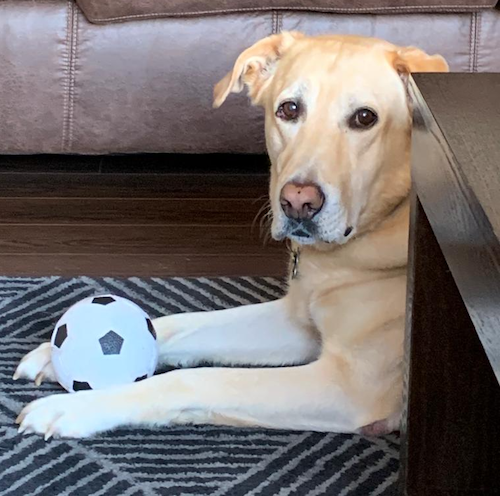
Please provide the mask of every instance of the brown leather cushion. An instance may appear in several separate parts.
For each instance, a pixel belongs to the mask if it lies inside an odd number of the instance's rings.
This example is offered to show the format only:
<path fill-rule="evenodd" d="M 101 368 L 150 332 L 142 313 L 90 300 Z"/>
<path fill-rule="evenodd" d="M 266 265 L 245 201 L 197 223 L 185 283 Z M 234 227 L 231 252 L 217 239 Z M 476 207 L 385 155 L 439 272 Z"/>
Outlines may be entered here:
<path fill-rule="evenodd" d="M 98 23 L 117 22 L 132 20 L 168 17 L 206 15 L 272 10 L 297 10 L 336 13 L 366 13 L 370 14 L 381 13 L 447 12 L 465 12 L 478 10 L 495 6 L 497 0 L 77 0 L 78 4 L 85 14 L 89 21 Z"/>

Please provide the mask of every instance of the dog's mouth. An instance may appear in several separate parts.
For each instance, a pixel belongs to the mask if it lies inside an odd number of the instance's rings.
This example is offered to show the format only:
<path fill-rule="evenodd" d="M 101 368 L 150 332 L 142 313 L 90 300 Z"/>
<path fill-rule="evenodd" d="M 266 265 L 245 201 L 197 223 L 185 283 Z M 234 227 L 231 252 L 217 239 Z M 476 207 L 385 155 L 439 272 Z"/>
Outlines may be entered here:
<path fill-rule="evenodd" d="M 305 220 L 287 219 L 280 226 L 279 224 L 272 230 L 273 238 L 278 241 L 282 241 L 288 239 L 300 245 L 308 245 L 321 244 L 325 243 L 342 245 L 349 241 L 356 236 L 356 228 L 352 226 L 343 227 L 339 226 L 335 229 L 326 230 L 326 232 L 333 232 L 334 236 L 330 237 L 324 233 L 325 229 L 320 227 L 314 220 Z"/>
<path fill-rule="evenodd" d="M 316 245 L 322 248 L 324 244 L 331 245 L 343 245 L 357 235 L 357 222 L 355 216 L 349 214 L 341 202 L 338 194 L 331 188 L 330 192 L 326 191 L 324 203 L 321 209 L 309 216 L 307 211 L 301 211 L 294 215 L 284 210 L 281 203 L 273 205 L 272 226 L 272 237 L 278 241 L 288 239 L 299 245 Z M 323 184 L 322 191 L 328 190 L 328 186 Z"/>
<path fill-rule="evenodd" d="M 300 244 L 312 244 L 320 240 L 318 237 L 318 231 L 316 223 L 312 220 L 304 220 L 288 219 L 279 232 L 274 234 L 274 238 L 279 241 L 287 238 Z"/>

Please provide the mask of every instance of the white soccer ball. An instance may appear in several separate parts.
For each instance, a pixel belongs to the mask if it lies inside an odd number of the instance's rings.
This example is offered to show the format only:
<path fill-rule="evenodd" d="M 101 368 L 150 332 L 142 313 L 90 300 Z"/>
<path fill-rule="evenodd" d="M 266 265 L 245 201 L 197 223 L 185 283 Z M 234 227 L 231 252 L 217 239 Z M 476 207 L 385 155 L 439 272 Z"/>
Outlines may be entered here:
<path fill-rule="evenodd" d="M 158 354 L 155 331 L 149 317 L 139 306 L 124 298 L 112 295 L 100 295 L 87 298 L 75 304 L 66 311 L 57 323 L 51 338 L 52 362 L 59 383 L 69 392 L 90 389 L 100 389 L 142 380 L 153 375 L 157 364 Z"/>

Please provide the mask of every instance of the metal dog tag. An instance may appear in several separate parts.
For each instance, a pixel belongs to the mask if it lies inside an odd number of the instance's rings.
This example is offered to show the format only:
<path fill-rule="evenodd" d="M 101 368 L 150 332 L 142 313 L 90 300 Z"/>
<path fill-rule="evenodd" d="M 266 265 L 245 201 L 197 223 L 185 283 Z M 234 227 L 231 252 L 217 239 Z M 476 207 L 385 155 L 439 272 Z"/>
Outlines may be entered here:
<path fill-rule="evenodd" d="M 298 275 L 298 269 L 300 258 L 300 252 L 298 249 L 292 251 L 292 262 L 291 279 L 295 279 Z"/>

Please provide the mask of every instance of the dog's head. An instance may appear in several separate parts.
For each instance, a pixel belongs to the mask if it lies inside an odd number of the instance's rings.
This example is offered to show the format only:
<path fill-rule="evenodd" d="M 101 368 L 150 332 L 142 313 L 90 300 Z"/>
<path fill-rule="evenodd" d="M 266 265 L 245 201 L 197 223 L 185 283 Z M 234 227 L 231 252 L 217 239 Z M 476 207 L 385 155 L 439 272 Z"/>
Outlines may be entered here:
<path fill-rule="evenodd" d="M 289 238 L 300 244 L 343 244 L 353 237 L 373 228 L 407 196 L 410 186 L 409 158 L 411 125 L 411 106 L 408 100 L 408 75 L 413 71 L 440 72 L 448 70 L 445 60 L 439 55 L 430 56 L 414 47 L 402 48 L 377 39 L 346 36 L 307 37 L 299 33 L 288 32 L 263 39 L 242 53 L 237 60 L 232 71 L 216 85 L 214 92 L 214 107 L 220 106 L 231 92 L 239 92 L 247 85 L 252 103 L 264 106 L 266 114 L 266 141 L 272 164 L 270 194 L 273 217 L 272 234 L 275 239 Z"/>

